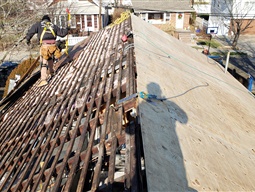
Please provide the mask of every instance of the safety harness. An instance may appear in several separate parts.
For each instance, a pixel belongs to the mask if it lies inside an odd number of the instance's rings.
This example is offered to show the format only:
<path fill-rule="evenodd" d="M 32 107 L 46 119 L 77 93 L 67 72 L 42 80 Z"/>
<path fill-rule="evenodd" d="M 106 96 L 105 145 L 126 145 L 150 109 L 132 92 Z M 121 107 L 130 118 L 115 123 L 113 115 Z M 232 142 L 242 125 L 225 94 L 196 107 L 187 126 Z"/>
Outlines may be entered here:
<path fill-rule="evenodd" d="M 50 22 L 42 22 L 41 24 L 43 25 L 41 26 L 45 28 L 43 30 L 40 37 L 40 45 L 41 45 L 43 40 L 43 36 L 44 36 L 47 30 L 51 32 L 54 37 L 56 37 L 56 35 L 52 27 L 54 25 Z M 41 67 L 46 67 L 48 70 L 48 65 L 41 62 L 41 64 L 40 62 Z"/>
<path fill-rule="evenodd" d="M 54 25 L 50 22 L 42 22 L 42 25 L 44 28 L 40 37 L 40 44 L 42 44 L 43 37 L 46 31 L 49 30 L 50 30 L 50 31 L 55 38 L 56 36 L 56 35 L 52 27 Z"/>

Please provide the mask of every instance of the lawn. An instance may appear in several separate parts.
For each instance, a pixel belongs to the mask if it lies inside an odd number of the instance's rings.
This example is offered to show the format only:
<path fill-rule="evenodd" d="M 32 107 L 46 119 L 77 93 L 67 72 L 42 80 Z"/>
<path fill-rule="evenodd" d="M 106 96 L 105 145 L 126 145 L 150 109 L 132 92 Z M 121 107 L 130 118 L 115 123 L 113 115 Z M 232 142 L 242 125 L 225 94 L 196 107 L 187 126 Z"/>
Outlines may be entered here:
<path fill-rule="evenodd" d="M 217 41 L 212 39 L 210 42 L 210 40 L 200 39 L 197 41 L 197 45 L 208 46 L 210 45 L 210 47 L 215 48 L 217 48 L 221 46 L 221 44 Z"/>

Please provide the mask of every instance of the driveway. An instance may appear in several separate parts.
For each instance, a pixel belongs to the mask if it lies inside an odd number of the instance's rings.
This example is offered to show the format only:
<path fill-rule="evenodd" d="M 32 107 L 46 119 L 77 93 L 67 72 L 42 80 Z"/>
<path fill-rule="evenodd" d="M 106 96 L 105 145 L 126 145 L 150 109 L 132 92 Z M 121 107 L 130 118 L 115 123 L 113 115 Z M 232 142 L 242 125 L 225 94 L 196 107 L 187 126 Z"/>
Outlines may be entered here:
<path fill-rule="evenodd" d="M 246 52 L 247 53 L 249 57 L 255 57 L 255 35 L 242 35 L 244 36 L 240 36 L 237 47 L 244 52 Z M 223 36 L 218 36 L 214 38 L 222 44 L 227 46 L 231 45 L 231 43 L 233 39 L 233 37 Z"/>

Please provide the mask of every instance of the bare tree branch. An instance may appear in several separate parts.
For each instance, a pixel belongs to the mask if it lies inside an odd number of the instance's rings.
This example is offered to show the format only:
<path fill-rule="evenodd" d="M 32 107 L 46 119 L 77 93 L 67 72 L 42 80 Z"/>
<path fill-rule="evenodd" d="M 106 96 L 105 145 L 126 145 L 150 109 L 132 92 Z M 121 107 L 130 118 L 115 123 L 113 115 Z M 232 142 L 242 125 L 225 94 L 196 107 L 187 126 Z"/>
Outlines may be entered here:
<path fill-rule="evenodd" d="M 40 19 L 42 15 L 50 1 L 46 1 L 40 2 L 40 6 L 38 6 L 34 3 L 28 0 L 0 0 L 0 51 L 7 51 L 6 54 L 8 54 L 14 49 L 18 50 L 24 48 L 24 42 L 22 42 L 26 34 L 29 27 L 34 23 Z M 0 58 L 0 62 L 4 60 L 4 58 Z"/>
<path fill-rule="evenodd" d="M 240 1 L 235 1 L 235 3 L 234 4 L 232 0 L 224 0 L 224 3 L 228 13 L 224 16 L 225 19 L 230 20 L 230 25 L 229 23 L 225 23 L 225 26 L 233 33 L 234 37 L 232 44 L 233 48 L 235 49 L 237 45 L 240 35 L 246 31 L 248 29 L 253 27 L 251 25 L 254 20 L 255 16 L 254 11 L 255 11 L 253 2 L 247 1 L 248 2 Z"/>

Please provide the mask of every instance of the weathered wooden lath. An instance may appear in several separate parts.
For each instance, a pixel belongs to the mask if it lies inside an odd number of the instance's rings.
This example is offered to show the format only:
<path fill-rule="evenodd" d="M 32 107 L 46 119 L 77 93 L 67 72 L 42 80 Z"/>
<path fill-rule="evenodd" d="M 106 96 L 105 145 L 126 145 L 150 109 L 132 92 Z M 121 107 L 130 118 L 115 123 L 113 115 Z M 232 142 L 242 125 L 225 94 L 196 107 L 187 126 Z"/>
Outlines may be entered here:
<path fill-rule="evenodd" d="M 135 117 L 130 116 L 130 111 L 135 112 L 137 107 L 135 98 L 117 105 L 117 101 L 136 92 L 136 73 L 134 53 L 132 46 L 125 50 L 133 41 L 122 42 L 121 37 L 131 31 L 130 17 L 120 24 L 102 30 L 92 36 L 90 40 L 77 46 L 72 52 L 80 51 L 78 56 L 72 58 L 73 60 L 66 64 L 62 63 L 55 75 L 47 86 L 38 88 L 38 81 L 22 95 L 13 97 L 2 110 L 0 126 L 0 191 L 93 191 L 100 190 L 104 191 L 115 190 L 119 191 L 132 189 L 138 191 L 142 185 L 141 175 L 141 157 L 139 143 L 139 126 Z"/>

